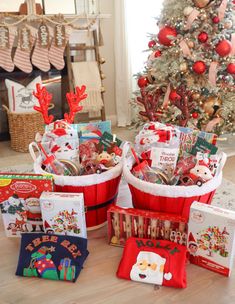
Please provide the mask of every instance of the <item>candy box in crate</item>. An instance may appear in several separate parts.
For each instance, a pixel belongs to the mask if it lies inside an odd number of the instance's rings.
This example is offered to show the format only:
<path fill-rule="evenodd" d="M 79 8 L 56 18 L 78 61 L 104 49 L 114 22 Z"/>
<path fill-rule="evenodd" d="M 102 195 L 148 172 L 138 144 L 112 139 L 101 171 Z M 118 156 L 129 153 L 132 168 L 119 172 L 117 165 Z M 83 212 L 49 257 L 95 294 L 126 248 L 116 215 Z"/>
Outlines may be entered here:
<path fill-rule="evenodd" d="M 134 157 L 129 154 L 130 148 L 129 144 L 127 142 L 123 148 L 123 175 L 129 186 L 132 196 L 132 201 L 135 208 L 159 212 L 171 213 L 180 215 L 188 219 L 191 204 L 195 201 L 199 201 L 206 204 L 210 204 L 216 190 L 220 185 L 222 181 L 222 169 L 226 161 L 226 154 L 222 152 L 219 155 L 218 167 L 216 173 L 213 178 L 200 186 L 194 185 L 188 186 L 170 185 L 151 183 L 140 179 L 134 176 L 131 171 L 135 163 Z"/>
<path fill-rule="evenodd" d="M 235 212 L 230 210 L 219 208 L 219 207 L 202 204 L 198 202 L 195 202 L 191 205 L 188 232 L 188 241 L 187 245 L 189 253 L 190 262 L 197 265 L 221 274 L 227 276 L 231 274 L 234 256 L 235 216 Z"/>
<path fill-rule="evenodd" d="M 0 205 L 5 229 L 7 236 L 12 237 L 20 236 L 24 232 L 34 232 L 43 231 L 43 226 L 40 206 L 39 197 L 43 191 L 53 191 L 53 181 L 52 177 L 48 175 L 24 174 L 7 174 L 2 173 L 0 176 Z"/>
<path fill-rule="evenodd" d="M 110 245 L 119 246 L 125 246 L 126 240 L 130 237 L 141 237 L 141 238 L 169 240 L 173 242 L 177 243 L 181 245 L 186 245 L 187 237 L 187 223 L 186 219 L 178 215 L 155 212 L 148 211 L 131 208 L 124 208 L 117 206 L 111 206 L 108 211 L 108 241 Z"/>
<path fill-rule="evenodd" d="M 63 193 L 47 192 L 43 192 L 40 198 L 40 203 L 42 215 L 44 230 L 46 233 L 55 234 L 69 235 L 73 236 L 77 236 L 87 238 L 85 217 L 84 202 L 83 194 L 75 193 Z"/>

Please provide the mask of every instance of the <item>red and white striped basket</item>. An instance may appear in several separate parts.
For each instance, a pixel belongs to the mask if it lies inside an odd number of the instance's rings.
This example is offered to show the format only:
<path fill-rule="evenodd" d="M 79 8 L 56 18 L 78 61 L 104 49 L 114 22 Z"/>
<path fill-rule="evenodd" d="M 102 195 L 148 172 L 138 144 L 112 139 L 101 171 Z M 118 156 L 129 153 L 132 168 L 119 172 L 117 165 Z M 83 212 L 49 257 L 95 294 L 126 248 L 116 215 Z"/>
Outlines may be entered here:
<path fill-rule="evenodd" d="M 217 188 L 219 187 L 222 181 L 222 169 L 226 161 L 227 156 L 222 151 L 220 154 L 221 162 L 216 174 L 213 179 L 207 182 L 200 187 L 196 185 L 190 186 L 172 186 L 155 184 L 140 180 L 133 175 L 130 170 L 131 170 L 135 162 L 134 158 L 130 155 L 128 155 L 130 145 L 126 143 L 123 150 L 123 174 L 125 179 L 129 186 L 132 196 L 133 206 L 136 208 L 160 212 L 163 212 L 181 215 L 182 216 L 188 218 L 191 204 L 195 201 L 201 202 L 206 204 L 210 204 Z"/>
<path fill-rule="evenodd" d="M 120 179 L 121 179 L 122 169 L 122 163 L 119 163 L 113 168 L 101 174 L 95 174 L 83 176 L 65 176 L 53 175 L 55 187 L 54 192 L 83 193 L 84 197 L 84 201 L 86 212 L 86 223 L 88 230 L 98 229 L 104 225 L 107 220 L 107 211 L 110 206 L 115 203 L 117 198 Z M 41 168 L 41 164 L 42 160 L 41 157 L 34 157 L 34 169 L 35 173 L 40 174 L 49 174 Z"/>

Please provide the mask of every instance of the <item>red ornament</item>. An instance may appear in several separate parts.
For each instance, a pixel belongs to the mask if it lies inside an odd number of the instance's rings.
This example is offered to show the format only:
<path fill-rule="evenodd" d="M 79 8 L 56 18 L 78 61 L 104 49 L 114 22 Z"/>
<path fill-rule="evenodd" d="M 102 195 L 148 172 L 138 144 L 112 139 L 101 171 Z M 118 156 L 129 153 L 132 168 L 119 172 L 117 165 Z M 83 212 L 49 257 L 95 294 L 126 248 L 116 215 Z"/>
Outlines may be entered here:
<path fill-rule="evenodd" d="M 192 114 L 192 118 L 197 119 L 199 115 L 198 116 L 198 112 L 193 112 Z"/>
<path fill-rule="evenodd" d="M 178 100 L 181 100 L 181 96 L 178 94 L 176 90 L 173 90 L 170 92 L 169 99 L 174 102 Z"/>
<path fill-rule="evenodd" d="M 154 54 L 155 58 L 160 57 L 162 53 L 160 50 L 157 50 Z"/>
<path fill-rule="evenodd" d="M 138 85 L 141 89 L 142 88 L 148 85 L 148 81 L 147 77 L 142 76 L 142 78 L 141 76 L 138 80 Z"/>
<path fill-rule="evenodd" d="M 205 43 L 208 39 L 208 34 L 205 32 L 201 32 L 198 36 L 198 41 L 202 43 Z"/>
<path fill-rule="evenodd" d="M 193 65 L 192 67 L 194 72 L 198 74 L 203 74 L 206 70 L 206 64 L 202 61 L 196 61 Z"/>
<path fill-rule="evenodd" d="M 228 64 L 226 71 L 230 74 L 235 74 L 235 63 L 232 63 Z"/>
<path fill-rule="evenodd" d="M 156 41 L 152 40 L 150 42 L 149 40 L 148 46 L 149 48 L 153 48 L 156 44 Z"/>
<path fill-rule="evenodd" d="M 219 17 L 217 16 L 216 16 L 212 18 L 213 23 L 218 24 L 220 21 Z"/>
<path fill-rule="evenodd" d="M 164 27 L 159 31 L 158 36 L 159 43 L 165 46 L 171 46 L 172 44 L 172 39 L 169 39 L 170 36 L 176 37 L 177 36 L 177 32 L 176 29 L 169 26 L 166 26 Z"/>
<path fill-rule="evenodd" d="M 229 55 L 231 51 L 232 47 L 230 41 L 224 39 L 224 40 L 221 41 L 216 45 L 215 50 L 218 54 L 220 57 L 224 57 Z"/>

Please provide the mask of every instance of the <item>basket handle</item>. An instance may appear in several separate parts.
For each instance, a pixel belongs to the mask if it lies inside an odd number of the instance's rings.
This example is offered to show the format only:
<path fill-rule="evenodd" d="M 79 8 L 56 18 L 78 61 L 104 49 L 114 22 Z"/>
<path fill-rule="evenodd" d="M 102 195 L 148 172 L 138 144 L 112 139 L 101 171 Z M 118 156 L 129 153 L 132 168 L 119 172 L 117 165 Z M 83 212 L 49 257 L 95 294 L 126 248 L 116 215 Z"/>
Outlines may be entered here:
<path fill-rule="evenodd" d="M 54 108 L 56 106 L 52 103 L 51 102 L 48 108 L 48 110 L 50 110 Z"/>
<path fill-rule="evenodd" d="M 220 160 L 218 168 L 216 172 L 215 176 L 217 176 L 221 173 L 224 166 L 226 162 L 227 158 L 227 154 L 223 152 L 221 152 L 220 155 Z"/>
<path fill-rule="evenodd" d="M 5 105 L 3 104 L 2 106 L 4 110 L 8 113 L 10 112 L 9 108 Z"/>
<path fill-rule="evenodd" d="M 40 150 L 37 143 L 35 142 L 33 142 L 29 144 L 29 152 L 34 162 L 37 160 L 37 156 L 36 156 L 34 148 L 36 149 L 36 151 L 40 153 Z"/>

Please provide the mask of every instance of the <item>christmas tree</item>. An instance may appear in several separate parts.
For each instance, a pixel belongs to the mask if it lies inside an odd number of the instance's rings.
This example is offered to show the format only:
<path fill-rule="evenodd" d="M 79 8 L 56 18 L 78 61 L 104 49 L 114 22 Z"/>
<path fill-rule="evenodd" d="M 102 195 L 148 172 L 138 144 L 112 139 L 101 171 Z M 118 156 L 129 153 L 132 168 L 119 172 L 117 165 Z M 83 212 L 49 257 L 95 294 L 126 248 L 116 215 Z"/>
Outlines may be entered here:
<path fill-rule="evenodd" d="M 143 107 L 139 113 L 141 121 L 149 120 L 177 124 L 175 125 L 194 127 L 219 134 L 234 132 L 235 128 L 235 30 L 235 0 L 164 0 L 161 16 L 157 21 L 159 32 L 151 35 L 148 47 L 149 55 L 144 71 L 137 75 L 139 91 L 135 92 L 137 96 L 137 105 Z"/>

